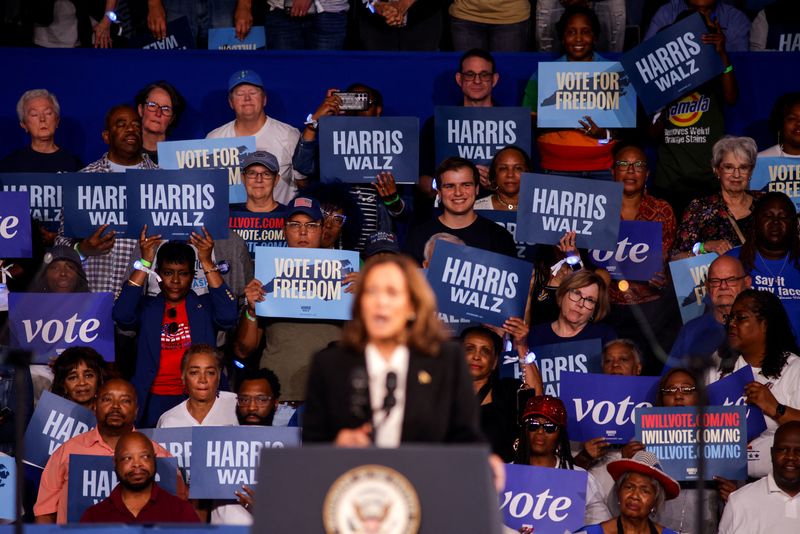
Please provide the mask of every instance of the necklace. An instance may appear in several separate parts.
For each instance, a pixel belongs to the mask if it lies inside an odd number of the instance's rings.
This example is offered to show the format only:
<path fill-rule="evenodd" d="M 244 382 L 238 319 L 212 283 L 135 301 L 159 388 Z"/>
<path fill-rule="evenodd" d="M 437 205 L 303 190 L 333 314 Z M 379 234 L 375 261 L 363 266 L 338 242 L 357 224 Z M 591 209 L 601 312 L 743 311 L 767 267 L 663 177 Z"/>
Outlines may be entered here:
<path fill-rule="evenodd" d="M 785 268 L 789 256 L 788 251 L 784 258 L 784 261 L 779 272 L 776 274 L 770 269 L 762 255 L 759 253 L 757 253 L 758 258 L 760 259 L 764 267 L 769 273 L 774 280 L 781 276 L 782 273 Z"/>
<path fill-rule="evenodd" d="M 517 209 L 517 204 L 513 204 L 504 200 L 499 192 L 495 192 L 495 196 L 497 199 L 499 203 L 504 204 L 506 205 L 508 210 L 513 211 Z"/>

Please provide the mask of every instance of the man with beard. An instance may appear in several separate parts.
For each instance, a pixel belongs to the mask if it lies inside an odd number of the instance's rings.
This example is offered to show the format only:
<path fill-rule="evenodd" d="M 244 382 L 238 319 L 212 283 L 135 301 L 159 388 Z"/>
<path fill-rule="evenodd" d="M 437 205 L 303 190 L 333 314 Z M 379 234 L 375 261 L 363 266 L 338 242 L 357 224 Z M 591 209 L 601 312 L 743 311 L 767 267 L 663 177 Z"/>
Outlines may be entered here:
<path fill-rule="evenodd" d="M 114 466 L 119 483 L 107 498 L 87 509 L 81 518 L 80 523 L 134 523 L 145 524 L 161 522 L 178 523 L 200 523 L 199 518 L 189 503 L 167 492 L 155 482 L 156 470 L 155 450 L 152 443 L 143 433 L 131 432 L 119 438 L 114 453 Z"/>
<path fill-rule="evenodd" d="M 133 432 L 133 423 L 137 413 L 137 399 L 135 391 L 130 383 L 121 379 L 112 379 L 102 384 L 98 390 L 95 411 L 97 423 L 96 427 L 67 441 L 54 452 L 48 461 L 42 474 L 37 501 L 34 507 L 36 523 L 54 523 L 65 524 L 67 520 L 67 499 L 69 464 L 69 455 L 74 454 L 105 456 L 113 456 L 117 445 L 122 437 Z M 171 456 L 164 448 L 157 444 L 153 444 L 156 456 L 161 457 Z M 179 475 L 177 482 L 178 494 L 182 496 L 186 494 L 186 487 Z"/>
<path fill-rule="evenodd" d="M 262 368 L 246 373 L 241 379 L 237 393 L 237 416 L 240 426 L 248 425 L 271 426 L 280 397 L 280 383 L 276 374 L 269 369 Z"/>

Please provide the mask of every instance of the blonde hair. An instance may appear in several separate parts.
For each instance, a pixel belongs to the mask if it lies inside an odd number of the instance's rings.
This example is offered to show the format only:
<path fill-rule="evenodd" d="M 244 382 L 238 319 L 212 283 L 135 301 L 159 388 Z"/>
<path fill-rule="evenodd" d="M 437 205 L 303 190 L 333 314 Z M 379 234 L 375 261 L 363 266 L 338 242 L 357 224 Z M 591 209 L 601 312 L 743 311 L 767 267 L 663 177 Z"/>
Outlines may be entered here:
<path fill-rule="evenodd" d="M 560 284 L 556 292 L 557 301 L 560 308 L 561 302 L 568 292 L 574 289 L 580 289 L 595 284 L 598 286 L 598 299 L 592 317 L 592 321 L 600 321 L 609 313 L 610 307 L 607 286 L 605 280 L 593 271 L 582 269 L 569 274 Z"/>

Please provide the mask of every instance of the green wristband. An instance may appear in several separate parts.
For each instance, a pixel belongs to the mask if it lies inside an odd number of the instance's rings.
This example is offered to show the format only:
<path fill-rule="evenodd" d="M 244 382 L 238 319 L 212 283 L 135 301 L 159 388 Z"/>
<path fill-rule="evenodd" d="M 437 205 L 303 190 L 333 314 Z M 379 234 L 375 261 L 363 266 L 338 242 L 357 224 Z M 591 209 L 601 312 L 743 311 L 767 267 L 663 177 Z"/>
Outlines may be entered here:
<path fill-rule="evenodd" d="M 144 267 L 151 268 L 152 266 L 152 262 L 148 261 L 143 258 L 140 258 L 140 262 Z"/>
<path fill-rule="evenodd" d="M 401 198 L 400 198 L 399 194 L 395 193 L 394 197 L 390 201 L 384 200 L 383 201 L 386 206 L 390 206 L 399 202 L 400 202 Z"/>

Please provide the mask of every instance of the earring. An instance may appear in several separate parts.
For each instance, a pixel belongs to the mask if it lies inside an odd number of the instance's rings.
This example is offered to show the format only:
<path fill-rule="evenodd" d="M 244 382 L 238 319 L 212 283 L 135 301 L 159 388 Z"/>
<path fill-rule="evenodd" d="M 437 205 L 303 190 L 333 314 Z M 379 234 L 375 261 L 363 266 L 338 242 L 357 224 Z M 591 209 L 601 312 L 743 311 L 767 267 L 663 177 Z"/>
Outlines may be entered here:
<path fill-rule="evenodd" d="M 409 314 L 406 321 L 410 323 L 415 321 L 416 319 L 416 314 L 413 312 Z"/>

